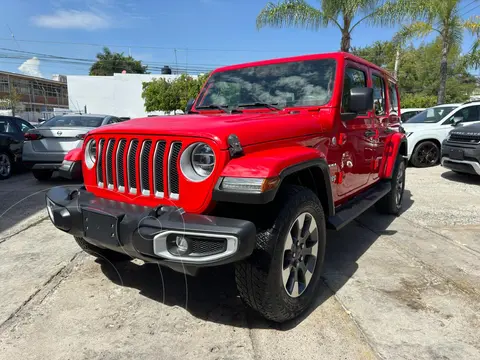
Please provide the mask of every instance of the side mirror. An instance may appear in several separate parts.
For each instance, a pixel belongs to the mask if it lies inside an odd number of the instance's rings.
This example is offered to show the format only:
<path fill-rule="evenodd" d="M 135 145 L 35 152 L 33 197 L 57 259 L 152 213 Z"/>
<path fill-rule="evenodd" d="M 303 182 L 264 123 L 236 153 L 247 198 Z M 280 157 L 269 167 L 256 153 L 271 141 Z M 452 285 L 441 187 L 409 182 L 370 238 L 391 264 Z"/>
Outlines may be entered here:
<path fill-rule="evenodd" d="M 451 125 L 453 126 L 456 126 L 463 121 L 463 117 L 459 116 L 454 117 L 451 121 Z"/>
<path fill-rule="evenodd" d="M 187 103 L 185 111 L 185 115 L 186 114 L 190 113 L 191 110 L 195 101 L 196 100 L 192 98 L 188 100 Z"/>
<path fill-rule="evenodd" d="M 368 111 L 373 109 L 374 105 L 373 92 L 373 88 L 363 87 L 358 88 L 352 88 L 350 91 L 350 95 L 349 108 L 351 112 L 357 113 L 365 113 Z"/>

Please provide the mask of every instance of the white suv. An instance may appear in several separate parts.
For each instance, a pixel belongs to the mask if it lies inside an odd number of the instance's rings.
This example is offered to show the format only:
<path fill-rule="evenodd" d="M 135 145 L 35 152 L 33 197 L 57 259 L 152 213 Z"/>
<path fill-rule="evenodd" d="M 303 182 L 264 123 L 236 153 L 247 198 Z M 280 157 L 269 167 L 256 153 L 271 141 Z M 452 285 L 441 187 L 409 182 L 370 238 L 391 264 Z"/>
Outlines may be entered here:
<path fill-rule="evenodd" d="M 408 159 L 413 166 L 418 167 L 423 167 L 434 166 L 439 162 L 441 151 L 441 144 L 453 128 L 474 123 L 480 123 L 480 101 L 474 101 L 461 104 L 444 104 L 429 108 L 409 119 L 407 123 L 401 124 L 408 136 Z"/>

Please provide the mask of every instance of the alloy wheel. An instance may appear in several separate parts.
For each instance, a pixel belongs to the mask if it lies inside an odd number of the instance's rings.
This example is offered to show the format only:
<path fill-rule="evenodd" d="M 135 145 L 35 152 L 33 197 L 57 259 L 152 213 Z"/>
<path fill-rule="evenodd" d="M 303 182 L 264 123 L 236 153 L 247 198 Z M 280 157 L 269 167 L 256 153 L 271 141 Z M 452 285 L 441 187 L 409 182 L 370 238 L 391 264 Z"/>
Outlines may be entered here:
<path fill-rule="evenodd" d="M 402 202 L 404 192 L 405 180 L 405 162 L 401 162 L 398 169 L 396 181 L 396 203 L 397 207 L 400 207 Z"/>
<path fill-rule="evenodd" d="M 420 164 L 427 166 L 434 165 L 437 163 L 438 159 L 438 147 L 433 144 L 423 144 L 419 150 L 418 152 L 417 159 Z"/>
<path fill-rule="evenodd" d="M 11 170 L 11 165 L 10 158 L 5 154 L 0 154 L 0 174 L 1 176 L 6 177 L 10 174 Z"/>
<path fill-rule="evenodd" d="M 318 229 L 317 224 L 313 216 L 310 213 L 306 212 L 301 214 L 297 217 L 288 231 L 283 253 L 283 258 L 282 277 L 285 290 L 290 297 L 295 298 L 303 294 L 309 284 L 314 273 L 318 254 Z"/>

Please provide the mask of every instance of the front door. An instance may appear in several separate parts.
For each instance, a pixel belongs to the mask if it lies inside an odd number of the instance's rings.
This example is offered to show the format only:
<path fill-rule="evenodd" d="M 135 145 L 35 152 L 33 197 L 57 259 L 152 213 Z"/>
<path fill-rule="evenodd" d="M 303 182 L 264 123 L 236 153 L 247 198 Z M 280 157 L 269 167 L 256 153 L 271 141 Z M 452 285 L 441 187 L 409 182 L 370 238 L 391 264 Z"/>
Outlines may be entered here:
<path fill-rule="evenodd" d="M 371 111 L 364 114 L 358 114 L 355 118 L 347 120 L 342 120 L 340 127 L 338 143 L 339 150 L 338 159 L 338 165 L 341 176 L 341 180 L 337 187 L 337 195 L 341 198 L 348 197 L 367 185 L 371 171 L 371 166 L 374 156 L 374 150 L 371 145 L 370 138 L 375 135 L 374 122 L 374 118 Z M 367 67 L 347 60 L 344 75 L 344 80 L 342 102 L 341 109 L 342 113 L 349 113 L 350 89 L 358 87 L 368 87 L 368 71 Z"/>
<path fill-rule="evenodd" d="M 379 167 L 384 153 L 386 140 L 389 135 L 390 128 L 389 127 L 389 116 L 391 113 L 395 114 L 395 109 L 387 109 L 386 88 L 386 83 L 384 78 L 381 73 L 373 69 L 371 73 L 372 85 L 374 92 L 374 124 L 375 134 L 371 137 L 367 139 L 370 145 L 374 150 L 375 155 L 371 165 L 371 175 L 369 179 L 369 183 L 375 182 L 379 177 Z"/>

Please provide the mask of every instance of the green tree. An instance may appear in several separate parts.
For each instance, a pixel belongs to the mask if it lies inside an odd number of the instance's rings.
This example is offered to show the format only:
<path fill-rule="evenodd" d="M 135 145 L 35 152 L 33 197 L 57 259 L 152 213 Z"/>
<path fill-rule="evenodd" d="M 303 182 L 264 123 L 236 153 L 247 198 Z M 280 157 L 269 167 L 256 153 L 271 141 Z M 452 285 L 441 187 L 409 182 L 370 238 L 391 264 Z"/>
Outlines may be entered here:
<path fill-rule="evenodd" d="M 480 68 L 480 16 L 476 16 L 468 21 L 466 21 L 465 25 L 468 31 L 475 37 L 474 42 L 469 52 L 466 57 L 466 62 L 467 66 L 474 67 L 476 69 Z"/>
<path fill-rule="evenodd" d="M 429 44 L 422 44 L 416 48 L 412 45 L 407 46 L 401 53 L 400 60 L 401 65 L 399 69 L 397 78 L 401 97 L 401 104 L 403 108 L 410 107 L 428 107 L 436 105 L 437 94 L 440 81 L 440 69 L 438 65 L 442 55 L 442 42 L 439 37 Z M 461 54 L 461 47 L 454 44 L 448 56 L 446 102 L 461 102 L 467 100 L 475 88 L 475 77 L 470 74 L 464 58 Z M 396 45 L 392 42 L 376 42 L 369 46 L 361 48 L 354 48 L 353 53 L 366 59 L 392 72 L 394 68 L 396 53 Z"/>
<path fill-rule="evenodd" d="M 15 116 L 18 110 L 22 108 L 21 99 L 21 95 L 19 94 L 18 93 L 14 87 L 11 87 L 9 93 L 0 99 L 0 106 L 11 110 L 12 112 L 12 116 Z"/>
<path fill-rule="evenodd" d="M 399 21 L 398 15 L 402 13 L 400 8 L 396 1 L 368 0 L 322 0 L 319 8 L 312 6 L 305 0 L 280 0 L 276 3 L 269 2 L 261 11 L 257 17 L 256 23 L 258 29 L 266 26 L 277 27 L 294 27 L 317 30 L 322 27 L 332 25 L 337 26 L 341 33 L 340 51 L 350 52 L 351 44 L 352 33 L 357 26 L 362 23 L 366 23 L 372 25 L 393 25 Z"/>
<path fill-rule="evenodd" d="M 446 100 L 446 95 L 448 72 L 448 56 L 453 46 L 457 45 L 461 45 L 465 29 L 473 31 L 478 28 L 478 20 L 476 21 L 472 18 L 470 22 L 463 20 L 460 13 L 461 9 L 461 0 L 425 0 L 421 1 L 403 0 L 401 2 L 405 9 L 405 13 L 411 16 L 415 20 L 407 25 L 403 25 L 401 29 L 395 36 L 395 42 L 400 43 L 413 38 L 420 37 L 424 37 L 432 33 L 437 33 L 441 40 L 441 57 L 439 62 L 440 68 L 439 77 L 440 79 L 437 94 L 437 104 L 443 104 Z"/>
<path fill-rule="evenodd" d="M 142 65 L 141 61 L 135 59 L 131 56 L 126 56 L 122 53 L 112 53 L 108 47 L 103 47 L 103 53 L 98 53 L 96 57 L 97 61 L 91 66 L 90 70 L 89 75 L 98 76 L 110 76 L 115 73 L 119 73 L 124 70 L 128 73 L 140 74 L 144 74 L 148 73 L 148 66 Z"/>
<path fill-rule="evenodd" d="M 163 78 L 155 79 L 149 82 L 144 82 L 143 85 L 142 97 L 144 100 L 146 111 L 172 111 L 185 109 L 187 102 L 190 98 L 196 98 L 204 84 L 209 74 L 200 75 L 196 78 L 183 74 L 171 82 Z"/>

